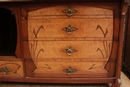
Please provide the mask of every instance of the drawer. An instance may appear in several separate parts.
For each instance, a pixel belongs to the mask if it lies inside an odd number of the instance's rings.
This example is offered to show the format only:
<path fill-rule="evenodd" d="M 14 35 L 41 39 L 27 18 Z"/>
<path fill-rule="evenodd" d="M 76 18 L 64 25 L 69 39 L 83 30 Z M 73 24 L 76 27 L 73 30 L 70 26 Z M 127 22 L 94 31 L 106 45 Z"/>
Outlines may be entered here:
<path fill-rule="evenodd" d="M 110 57 L 112 46 L 112 41 L 29 41 L 29 45 L 30 51 L 31 56 L 34 60 L 39 61 L 42 59 L 42 60 L 51 59 L 53 60 L 54 57 L 54 59 L 57 58 L 68 58 L 66 59 L 73 58 L 81 58 L 96 59 L 94 58 L 99 59 L 108 59 Z"/>
<path fill-rule="evenodd" d="M 113 14 L 113 10 L 106 9 L 95 7 L 88 6 L 84 4 L 75 4 L 77 5 L 72 4 L 68 4 L 66 5 L 53 5 L 45 7 L 35 10 L 28 12 L 28 16 L 30 17 L 34 17 L 35 15 L 35 17 L 40 16 L 70 16 L 68 17 L 73 16 L 78 16 L 76 15 L 83 16 L 87 16 L 85 15 L 90 16 L 103 16 L 107 17 L 108 16 L 112 16 Z"/>
<path fill-rule="evenodd" d="M 49 62 L 45 61 L 43 62 L 37 62 L 36 65 L 37 68 L 33 71 L 35 77 L 106 77 L 108 72 L 105 68 L 105 63 L 106 65 L 107 61 L 93 62 L 88 61 L 84 62 L 85 61 L 78 62 L 72 61 L 74 62 L 68 62 L 70 61 L 64 62 L 66 61 L 60 62 Z"/>
<path fill-rule="evenodd" d="M 28 20 L 28 39 L 31 40 L 54 40 L 64 38 L 82 38 L 80 37 L 87 38 L 112 38 L 113 36 L 113 19 L 109 18 L 111 19 L 103 18 L 105 19 L 87 19 L 89 18 L 85 19 L 70 19 L 72 18 L 68 19 L 45 19 L 47 18 L 43 19 Z"/>
<path fill-rule="evenodd" d="M 22 61 L 18 60 L 9 60 L 7 61 L 0 61 L 0 76 L 7 76 L 16 77 L 14 76 L 18 77 L 16 76 L 20 77 L 23 77 L 24 75 L 23 69 L 23 65 Z"/>

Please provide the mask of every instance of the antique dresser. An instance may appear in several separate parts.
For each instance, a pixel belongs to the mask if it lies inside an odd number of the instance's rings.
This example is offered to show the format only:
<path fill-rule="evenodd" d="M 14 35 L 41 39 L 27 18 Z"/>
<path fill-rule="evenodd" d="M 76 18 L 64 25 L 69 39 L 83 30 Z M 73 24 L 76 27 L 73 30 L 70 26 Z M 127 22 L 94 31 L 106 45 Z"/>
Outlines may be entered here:
<path fill-rule="evenodd" d="M 112 83 L 112 87 L 119 87 L 121 82 L 120 79 L 120 75 L 122 55 L 122 45 L 123 33 L 125 14 L 129 0 L 79 0 L 32 0 L 22 0 L 16 1 L 8 0 L 8 2 L 0 1 L 0 13 L 1 11 L 0 20 L 0 44 L 0 81 L 15 82 L 27 82 L 50 83 L 68 83 L 79 84 Z"/>

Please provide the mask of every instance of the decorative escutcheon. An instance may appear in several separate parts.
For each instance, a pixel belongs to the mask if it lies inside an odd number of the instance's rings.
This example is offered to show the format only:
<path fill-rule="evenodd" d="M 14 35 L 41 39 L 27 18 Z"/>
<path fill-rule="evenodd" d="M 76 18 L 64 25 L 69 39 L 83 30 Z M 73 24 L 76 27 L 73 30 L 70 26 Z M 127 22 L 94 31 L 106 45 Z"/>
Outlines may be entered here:
<path fill-rule="evenodd" d="M 70 17 L 70 16 L 74 15 L 72 14 L 78 12 L 78 11 L 69 7 L 68 9 L 65 9 L 61 12 L 66 13 L 66 15 Z"/>
<path fill-rule="evenodd" d="M 73 47 L 68 47 L 67 49 L 61 50 L 64 52 L 68 55 L 70 56 L 71 55 L 75 52 L 77 52 L 77 50 L 72 48 Z"/>
<path fill-rule="evenodd" d="M 0 72 L 1 72 L 6 75 L 8 74 L 6 73 L 13 71 L 11 69 L 5 66 L 6 67 L 0 68 Z"/>
<path fill-rule="evenodd" d="M 67 25 L 69 26 L 62 29 L 62 30 L 68 33 L 69 34 L 70 34 L 74 31 L 79 30 L 75 27 L 70 26 L 72 25 Z"/>
<path fill-rule="evenodd" d="M 71 67 L 68 68 L 63 70 L 65 72 L 69 75 L 70 75 L 78 70 Z"/>

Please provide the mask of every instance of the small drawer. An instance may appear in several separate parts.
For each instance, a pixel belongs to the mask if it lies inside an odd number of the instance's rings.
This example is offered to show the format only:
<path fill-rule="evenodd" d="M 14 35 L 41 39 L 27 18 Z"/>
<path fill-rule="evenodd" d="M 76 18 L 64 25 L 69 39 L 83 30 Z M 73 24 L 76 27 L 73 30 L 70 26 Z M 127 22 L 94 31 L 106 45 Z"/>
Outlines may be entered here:
<path fill-rule="evenodd" d="M 18 60 L 10 60 L 6 61 L 0 61 L 0 76 L 7 76 L 16 77 L 14 76 L 23 77 L 24 75 L 23 69 L 23 65 L 22 61 Z"/>
<path fill-rule="evenodd" d="M 108 72 L 105 68 L 105 63 L 106 65 L 107 61 L 94 62 L 86 61 L 77 62 L 75 61 L 71 62 L 69 61 L 65 62 L 67 61 L 59 62 L 50 62 L 46 61 L 42 62 L 40 61 L 36 63 L 35 63 L 37 68 L 33 71 L 35 77 L 106 77 Z"/>
<path fill-rule="evenodd" d="M 46 59 L 60 58 L 85 58 L 92 59 L 90 58 L 96 59 L 94 58 L 99 59 L 109 59 L 111 53 L 112 45 L 112 41 L 29 41 L 29 45 L 31 57 L 35 60 L 38 60 L 36 61 L 43 59 L 43 60 Z"/>
<path fill-rule="evenodd" d="M 113 14 L 113 10 L 100 8 L 88 6 L 84 4 L 75 4 L 77 5 L 71 4 L 67 4 L 69 5 L 56 5 L 44 7 L 36 10 L 30 11 L 28 12 L 28 16 L 30 17 L 45 16 L 66 16 L 70 17 L 77 16 L 92 16 L 90 17 L 95 16 L 103 16 L 107 17 L 108 16 L 112 16 Z"/>
<path fill-rule="evenodd" d="M 28 39 L 31 40 L 54 40 L 62 38 L 82 38 L 80 37 L 87 38 L 112 38 L 113 36 L 113 19 L 109 19 L 105 18 L 107 19 L 44 19 L 32 20 L 28 20 Z"/>

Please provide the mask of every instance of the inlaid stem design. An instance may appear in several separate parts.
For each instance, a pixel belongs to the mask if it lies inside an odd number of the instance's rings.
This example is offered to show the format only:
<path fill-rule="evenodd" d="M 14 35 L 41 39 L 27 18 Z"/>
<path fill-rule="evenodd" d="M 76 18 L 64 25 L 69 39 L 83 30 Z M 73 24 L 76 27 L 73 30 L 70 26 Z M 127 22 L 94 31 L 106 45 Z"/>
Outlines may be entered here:
<path fill-rule="evenodd" d="M 51 68 L 48 64 L 44 64 L 44 67 L 41 68 L 51 69 Z"/>
<path fill-rule="evenodd" d="M 103 46 L 105 51 L 103 51 L 99 48 L 97 48 L 97 51 L 100 51 L 103 57 L 104 58 L 105 58 L 109 59 L 111 46 L 111 43 L 107 44 L 109 43 L 107 41 L 103 41 Z M 105 53 L 104 54 L 104 52 L 105 52 Z"/>
<path fill-rule="evenodd" d="M 95 66 L 97 65 L 95 64 L 93 64 L 89 69 L 89 70 L 97 68 L 100 68 Z"/>
<path fill-rule="evenodd" d="M 45 51 L 41 48 L 38 52 L 37 49 L 38 45 L 38 41 L 32 41 L 34 42 L 29 44 L 31 44 L 31 48 L 30 52 L 31 50 L 31 55 L 33 59 L 33 60 L 36 64 L 37 66 L 37 59 L 40 53 L 43 53 Z"/>
<path fill-rule="evenodd" d="M 35 37 L 36 39 L 38 35 L 38 33 L 41 31 L 39 30 L 44 30 L 44 28 L 42 24 L 37 30 L 37 32 L 34 28 L 33 33 Z"/>
<path fill-rule="evenodd" d="M 104 36 L 105 39 L 106 37 L 108 33 L 107 27 L 106 30 L 107 31 L 103 31 L 102 27 L 99 25 L 98 24 L 96 30 L 100 29 L 102 32 Z"/>
<path fill-rule="evenodd" d="M 44 53 L 44 52 L 43 48 L 39 49 L 37 48 L 38 46 L 38 41 L 32 41 L 34 42 L 30 43 L 31 49 L 30 48 L 32 58 L 34 62 L 37 67 L 37 69 L 42 68 L 49 69 L 53 69 L 47 64 L 42 65 L 44 66 L 39 66 L 39 62 L 37 61 L 39 61 L 39 57 L 40 53 Z"/>
<path fill-rule="evenodd" d="M 97 53 L 98 51 L 102 54 L 103 58 L 105 58 L 109 59 L 111 52 L 111 43 L 106 42 L 108 41 L 103 41 L 103 45 L 104 49 L 97 48 Z M 103 66 L 107 65 L 106 64 L 106 62 L 104 62 Z M 103 52 L 103 50 L 104 50 L 104 51 Z"/>

